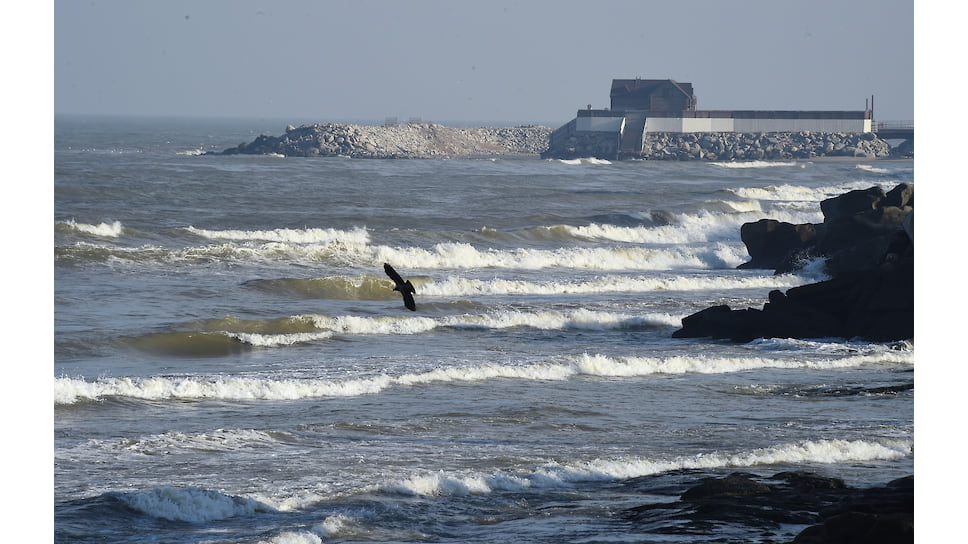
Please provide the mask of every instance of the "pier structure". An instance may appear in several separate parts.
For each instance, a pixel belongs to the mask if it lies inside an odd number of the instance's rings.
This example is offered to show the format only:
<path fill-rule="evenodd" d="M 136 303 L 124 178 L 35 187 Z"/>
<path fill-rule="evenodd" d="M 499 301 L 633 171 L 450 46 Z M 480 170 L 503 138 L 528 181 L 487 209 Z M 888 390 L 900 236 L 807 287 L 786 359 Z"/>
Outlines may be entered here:
<path fill-rule="evenodd" d="M 556 144 L 575 137 L 600 140 L 603 148 L 614 149 L 615 156 L 634 156 L 642 151 L 650 133 L 785 133 L 802 132 L 858 134 L 876 132 L 881 139 L 886 135 L 913 141 L 913 122 L 908 132 L 901 133 L 892 127 L 881 127 L 874 121 L 873 96 L 864 110 L 699 110 L 692 84 L 668 79 L 634 79 L 613 79 L 610 94 L 610 108 L 600 109 L 587 108 L 578 110 L 575 118 L 553 132 L 550 138 L 550 147 L 555 148 Z"/>

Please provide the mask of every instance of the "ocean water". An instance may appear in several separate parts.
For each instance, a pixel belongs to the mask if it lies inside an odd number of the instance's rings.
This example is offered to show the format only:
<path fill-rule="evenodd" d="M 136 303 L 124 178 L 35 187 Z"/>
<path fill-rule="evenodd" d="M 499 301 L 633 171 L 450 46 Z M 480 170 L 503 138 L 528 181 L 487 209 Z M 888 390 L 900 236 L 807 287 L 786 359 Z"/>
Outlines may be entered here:
<path fill-rule="evenodd" d="M 913 161 L 794 161 L 742 163 L 565 161 L 533 159 L 373 160 L 202 155 L 283 130 L 287 121 L 56 118 L 54 180 L 54 541 L 76 543 L 558 542 L 787 542 L 805 527 L 786 525 L 754 531 L 740 523 L 709 526 L 674 519 L 636 520 L 625 514 L 635 506 L 670 501 L 701 478 L 741 471 L 765 476 L 788 470 L 812 471 L 862 488 L 914 473 L 914 344 L 822 339 L 768 339 L 739 344 L 703 339 L 672 339 L 682 317 L 714 304 L 761 308 L 769 291 L 824 279 L 819 262 L 792 276 L 735 267 L 749 259 L 738 232 L 742 223 L 770 218 L 797 223 L 823 221 L 818 202 L 848 190 L 913 181 Z M 388 262 L 416 286 L 416 312 L 407 311 L 383 269 Z"/>

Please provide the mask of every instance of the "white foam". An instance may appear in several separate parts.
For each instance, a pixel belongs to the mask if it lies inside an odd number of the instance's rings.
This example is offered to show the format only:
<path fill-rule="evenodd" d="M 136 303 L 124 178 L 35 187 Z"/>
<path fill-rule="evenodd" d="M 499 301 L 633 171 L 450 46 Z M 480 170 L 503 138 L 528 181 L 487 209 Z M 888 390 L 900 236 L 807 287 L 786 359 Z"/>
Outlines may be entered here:
<path fill-rule="evenodd" d="M 304 343 L 310 343 L 331 338 L 334 332 L 326 331 L 318 332 L 275 334 L 247 333 L 226 332 L 224 334 L 256 347 L 270 347 L 289 346 Z"/>
<path fill-rule="evenodd" d="M 739 453 L 715 452 L 663 460 L 644 458 L 614 459 L 596 459 L 583 463 L 552 467 L 547 472 L 550 479 L 559 479 L 565 482 L 626 479 L 675 470 L 692 469 L 745 468 L 765 465 L 819 463 L 831 464 L 851 462 L 863 462 L 900 459 L 912 454 L 913 441 L 907 440 L 887 440 L 877 441 L 855 440 L 851 441 L 834 439 L 782 444 Z"/>
<path fill-rule="evenodd" d="M 120 237 L 123 231 L 123 224 L 119 221 L 114 221 L 110 224 L 102 222 L 96 225 L 81 223 L 77 223 L 74 219 L 61 223 L 72 229 L 85 234 L 102 237 L 115 238 Z"/>
<path fill-rule="evenodd" d="M 298 531 L 286 531 L 274 536 L 268 540 L 260 540 L 258 544 L 320 544 L 324 541 L 318 536 L 312 532 Z"/>
<path fill-rule="evenodd" d="M 528 327 L 545 330 L 580 328 L 602 330 L 621 329 L 645 326 L 680 326 L 681 317 L 662 313 L 642 315 L 576 309 L 564 311 L 549 310 L 536 312 L 504 311 L 491 314 L 468 314 L 445 316 L 436 318 L 422 317 L 377 317 L 305 315 L 297 316 L 293 319 L 311 320 L 316 327 L 341 334 L 367 335 L 372 334 L 386 334 L 405 335 L 418 334 L 442 327 L 500 329 L 515 327 Z"/>
<path fill-rule="evenodd" d="M 216 230 L 200 229 L 190 226 L 184 229 L 195 235 L 215 240 L 250 241 L 266 241 L 301 244 L 316 244 L 333 242 L 337 241 L 360 244 L 365 244 L 369 242 L 369 232 L 363 228 L 344 230 L 327 228 L 287 229 L 259 230 Z"/>
<path fill-rule="evenodd" d="M 789 161 L 773 161 L 753 160 L 751 161 L 719 162 L 711 162 L 710 164 L 721 167 L 728 168 L 760 168 L 783 167 L 799 166 L 804 169 L 806 165 L 801 163 Z"/>
<path fill-rule="evenodd" d="M 255 245 L 232 243 L 174 249 L 150 245 L 132 248 L 80 243 L 74 245 L 73 254 L 123 262 L 140 263 L 162 262 L 167 263 L 226 261 L 257 262 L 273 262 L 286 261 L 316 266 L 323 261 L 334 265 L 376 267 L 385 262 L 407 262 L 412 269 L 482 269 L 486 268 L 535 270 L 549 268 L 600 270 L 651 270 L 727 268 L 716 255 L 704 247 L 670 246 L 655 248 L 638 246 L 624 247 L 565 247 L 551 250 L 527 248 L 500 250 L 491 248 L 481 249 L 466 243 L 439 243 L 432 248 L 376 246 L 351 241 L 336 240 L 326 243 L 300 243 L 272 242 Z M 733 252 L 746 252 L 737 238 Z"/>
<path fill-rule="evenodd" d="M 887 174 L 891 173 L 891 170 L 884 168 L 880 167 L 876 167 L 872 165 L 860 164 L 855 166 L 857 169 L 879 174 Z"/>
<path fill-rule="evenodd" d="M 777 289 L 793 287 L 826 278 L 821 267 L 786 275 L 761 274 L 751 275 L 721 274 L 675 275 L 663 276 L 602 276 L 585 281 L 571 282 L 532 282 L 521 280 L 509 280 L 498 278 L 485 280 L 450 276 L 442 281 L 423 284 L 419 290 L 420 295 L 436 297 L 463 297 L 517 295 L 576 295 L 626 292 L 633 293 L 660 291 L 697 291 L 708 290 L 721 291 L 737 289 Z M 720 259 L 724 262 L 745 262 L 739 254 L 724 248 Z"/>
<path fill-rule="evenodd" d="M 613 163 L 607 160 L 593 157 L 584 157 L 586 158 L 566 159 L 551 159 L 558 163 L 570 165 L 608 165 Z"/>
<path fill-rule="evenodd" d="M 655 314 L 644 316 L 580 309 L 566 312 L 557 311 L 529 312 L 510 311 L 492 315 L 466 315 L 445 318 L 442 323 L 447 326 L 459 328 L 467 327 L 476 328 L 499 329 L 518 327 L 527 327 L 544 330 L 571 329 L 606 330 L 632 328 L 646 325 L 669 326 L 680 326 L 681 317 L 664 314 Z"/>
<path fill-rule="evenodd" d="M 331 317 L 320 315 L 304 315 L 295 317 L 298 319 L 308 319 L 312 321 L 315 327 L 339 334 L 354 334 L 358 335 L 375 334 L 384 334 L 405 335 L 416 334 L 432 330 L 439 326 L 440 322 L 434 319 L 426 317 L 371 317 L 345 316 Z"/>
<path fill-rule="evenodd" d="M 857 189 L 868 189 L 871 185 L 871 181 L 855 181 L 832 186 L 816 187 L 810 187 L 784 184 L 780 185 L 772 185 L 761 187 L 744 187 L 726 190 L 742 198 L 771 201 L 801 202 L 819 208 L 819 202 L 825 199 L 837 196 L 849 191 Z"/>
<path fill-rule="evenodd" d="M 95 456 L 111 455 L 116 456 L 124 454 L 149 455 L 188 453 L 195 451 L 214 452 L 230 452 L 255 448 L 268 448 L 277 445 L 278 441 L 267 432 L 249 429 L 217 429 L 206 433 L 168 432 L 135 439 L 114 439 L 110 440 L 92 439 L 77 445 L 67 450 L 55 450 L 55 458 L 71 458 L 93 452 Z"/>
<path fill-rule="evenodd" d="M 120 499 L 130 507 L 153 517 L 175 521 L 200 522 L 225 519 L 241 515 L 250 515 L 256 512 L 265 512 L 272 511 L 271 507 L 252 499 L 231 496 L 215 491 L 196 488 L 182 488 L 162 487 L 146 492 L 125 493 L 120 495 Z"/>
<path fill-rule="evenodd" d="M 467 243 L 436 244 L 433 249 L 379 247 L 373 248 L 366 260 L 372 262 L 409 262 L 412 268 L 429 269 L 477 269 L 490 268 L 536 270 L 550 268 L 560 268 L 594 270 L 661 270 L 685 268 L 707 269 L 715 266 L 703 259 L 710 257 L 705 249 L 681 246 L 656 248 L 640 247 L 600 247 L 590 248 L 572 247 L 549 250 L 522 248 L 511 250 L 479 249 Z"/>
<path fill-rule="evenodd" d="M 480 474 L 459 474 L 440 471 L 417 475 L 404 479 L 385 483 L 380 489 L 385 492 L 421 496 L 458 496 L 490 493 L 496 491 L 517 491 L 530 488 L 556 488 L 567 487 L 578 482 L 623 480 L 678 470 L 695 469 L 746 468 L 769 465 L 797 465 L 811 463 L 829 464 L 901 459 L 912 454 L 913 441 L 907 440 L 889 440 L 875 441 L 834 439 L 781 444 L 770 447 L 738 452 L 711 452 L 666 459 L 642 457 L 633 457 L 614 459 L 592 459 L 587 461 L 562 464 L 555 463 L 514 473 Z"/>
<path fill-rule="evenodd" d="M 673 218 L 673 222 L 668 225 L 627 227 L 605 224 L 591 224 L 582 226 L 560 225 L 545 228 L 563 232 L 576 239 L 597 241 L 601 240 L 645 244 L 678 244 L 695 243 L 722 240 L 739 240 L 740 227 L 745 223 L 767 218 L 790 222 L 807 222 L 823 217 L 816 210 L 802 212 L 786 210 L 778 210 L 764 211 L 759 200 L 744 200 L 742 201 L 721 201 L 714 203 L 720 209 L 712 210 L 701 210 L 695 213 L 676 214 Z"/>
<path fill-rule="evenodd" d="M 157 377 L 141 378 L 121 377 L 103 378 L 91 383 L 79 378 L 59 377 L 54 380 L 54 404 L 72 404 L 82 399 L 95 400 L 109 396 L 116 396 L 153 400 L 176 399 L 263 400 L 292 400 L 310 398 L 346 397 L 376 394 L 395 386 L 410 386 L 440 382 L 445 383 L 483 381 L 499 379 L 548 380 L 565 380 L 581 375 L 608 377 L 640 377 L 654 375 L 708 374 L 737 372 L 763 368 L 841 369 L 873 364 L 913 365 L 913 352 L 888 350 L 876 346 L 859 354 L 812 359 L 796 356 L 792 358 L 745 357 L 610 357 L 602 355 L 586 355 L 530 365 L 491 364 L 463 367 L 447 367 L 395 376 L 384 374 L 345 380 L 295 379 L 280 380 L 244 377 Z"/>

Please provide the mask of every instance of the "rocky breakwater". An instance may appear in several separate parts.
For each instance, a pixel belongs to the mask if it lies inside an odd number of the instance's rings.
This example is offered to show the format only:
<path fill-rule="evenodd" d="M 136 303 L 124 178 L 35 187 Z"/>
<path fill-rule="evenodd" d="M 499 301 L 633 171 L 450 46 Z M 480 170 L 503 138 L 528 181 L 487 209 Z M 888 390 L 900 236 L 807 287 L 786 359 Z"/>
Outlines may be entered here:
<path fill-rule="evenodd" d="M 230 155 L 239 154 L 272 154 L 296 157 L 318 157 L 341 156 L 357 158 L 447 158 L 538 156 L 546 149 L 551 129 L 537 125 L 510 127 L 450 127 L 432 123 L 415 123 L 403 125 L 378 126 L 323 123 L 296 127 L 290 125 L 282 136 L 261 135 L 253 141 L 214 154 Z"/>
<path fill-rule="evenodd" d="M 899 156 L 899 152 L 872 133 L 825 133 L 804 131 L 800 132 L 751 133 L 724 132 L 678 133 L 665 132 L 644 133 L 641 151 L 619 151 L 618 134 L 593 132 L 573 133 L 567 137 L 555 138 L 543 156 L 547 158 L 570 159 L 586 157 L 609 159 L 667 160 L 684 161 L 702 160 L 719 161 L 783 160 L 837 157 L 875 159 Z"/>
<path fill-rule="evenodd" d="M 843 157 L 873 159 L 890 157 L 892 152 L 889 144 L 872 133 L 825 133 L 805 131 L 801 132 L 767 133 L 646 133 L 641 154 L 631 154 L 631 158 L 639 158 L 653 160 L 702 160 L 725 161 L 809 159 L 821 157 Z"/>
<path fill-rule="evenodd" d="M 713 306 L 682 319 L 682 328 L 672 334 L 677 338 L 709 337 L 744 342 L 759 338 L 820 338 L 827 337 L 860 338 L 875 342 L 914 339 L 914 184 L 903 183 L 886 192 L 880 187 L 852 191 L 821 202 L 824 223 L 796 225 L 769 219 L 743 224 L 740 235 L 752 259 L 739 267 L 774 269 L 776 273 L 791 272 L 813 259 L 824 259 L 825 269 L 832 279 L 789 289 L 784 293 L 778 290 L 771 291 L 763 308 L 732 309 L 725 305 Z"/>

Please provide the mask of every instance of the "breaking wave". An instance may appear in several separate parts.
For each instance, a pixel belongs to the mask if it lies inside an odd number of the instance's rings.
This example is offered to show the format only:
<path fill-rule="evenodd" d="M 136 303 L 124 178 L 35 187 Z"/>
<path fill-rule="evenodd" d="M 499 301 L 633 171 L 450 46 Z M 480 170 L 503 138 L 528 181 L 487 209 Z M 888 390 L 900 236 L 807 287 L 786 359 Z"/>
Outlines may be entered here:
<path fill-rule="evenodd" d="M 603 355 L 583 355 L 550 362 L 527 365 L 487 364 L 465 367 L 448 367 L 397 375 L 383 374 L 344 380 L 310 379 L 276 379 L 234 376 L 150 377 L 146 378 L 124 377 L 101 378 L 91 383 L 81 378 L 61 377 L 54 379 L 54 403 L 63 405 L 85 400 L 97 400 L 107 397 L 125 397 L 148 400 L 182 399 L 187 400 L 291 400 L 311 398 L 346 397 L 377 394 L 389 388 L 438 383 L 476 382 L 500 379 L 555 381 L 566 380 L 579 376 L 620 377 L 641 377 L 654 375 L 717 374 L 740 372 L 762 368 L 807 369 L 840 369 L 872 364 L 913 365 L 913 353 L 872 349 L 868 353 L 812 360 L 798 357 L 788 359 L 761 357 L 611 357 Z"/>
<path fill-rule="evenodd" d="M 204 238 L 216 240 L 249 241 L 262 241 L 304 244 L 322 244 L 339 241 L 357 244 L 365 244 L 369 242 L 369 234 L 366 229 L 362 228 L 347 231 L 338 229 L 324 228 L 257 230 L 253 231 L 241 230 L 212 230 L 200 229 L 190 226 L 184 229 L 190 233 Z"/>
<path fill-rule="evenodd" d="M 67 232 L 74 232 L 93 236 L 111 238 L 116 238 L 120 237 L 123 231 L 123 224 L 119 221 L 114 221 L 110 223 L 102 222 L 96 225 L 82 223 L 78 223 L 72 219 L 71 220 L 57 223 L 57 228 L 62 231 Z"/>
<path fill-rule="evenodd" d="M 769 465 L 786 464 L 864 462 L 899 459 L 912 455 L 913 442 L 908 440 L 891 440 L 875 441 L 834 439 L 783 444 L 742 452 L 713 452 L 667 459 L 640 457 L 613 459 L 593 459 L 588 461 L 559 464 L 555 463 L 529 470 L 503 472 L 495 474 L 459 474 L 440 471 L 419 475 L 382 485 L 380 490 L 390 493 L 421 496 L 458 496 L 505 491 L 517 492 L 535 488 L 560 488 L 587 481 L 616 481 L 680 470 L 697 469 L 746 468 Z"/>
<path fill-rule="evenodd" d="M 773 275 L 755 274 L 744 276 L 733 274 L 698 273 L 693 275 L 645 276 L 606 275 L 583 281 L 559 281 L 537 282 L 499 278 L 479 279 L 453 276 L 437 281 L 425 276 L 409 277 L 420 296 L 441 297 L 467 297 L 521 295 L 578 295 L 629 292 L 716 290 L 747 289 L 776 289 L 789 288 L 826 278 L 822 270 L 806 269 L 798 274 Z M 399 298 L 392 290 L 392 284 L 387 278 L 370 275 L 350 276 L 330 276 L 318 278 L 287 278 L 249 281 L 247 285 L 270 292 L 313 299 L 360 300 L 387 300 Z"/>
<path fill-rule="evenodd" d="M 129 507 L 152 517 L 174 521 L 182 521 L 194 523 L 225 519 L 239 516 L 250 515 L 256 512 L 271 512 L 275 510 L 269 506 L 253 499 L 229 495 L 216 491 L 190 487 L 186 488 L 161 487 L 145 492 L 118 493 L 116 496 Z"/>

